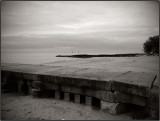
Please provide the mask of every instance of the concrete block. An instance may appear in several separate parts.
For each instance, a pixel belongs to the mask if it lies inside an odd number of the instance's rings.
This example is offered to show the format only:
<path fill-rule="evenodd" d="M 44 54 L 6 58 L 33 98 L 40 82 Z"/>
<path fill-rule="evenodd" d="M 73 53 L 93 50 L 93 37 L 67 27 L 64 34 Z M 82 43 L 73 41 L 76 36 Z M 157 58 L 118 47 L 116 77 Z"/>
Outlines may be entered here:
<path fill-rule="evenodd" d="M 102 101 L 101 102 L 101 110 L 105 112 L 108 112 L 114 115 L 117 115 L 123 113 L 127 111 L 127 104 L 119 103 L 113 103 Z"/>
<path fill-rule="evenodd" d="M 1 90 L 4 94 L 4 92 L 8 92 L 9 91 L 8 88 L 8 84 L 6 83 L 1 83 Z"/>
<path fill-rule="evenodd" d="M 32 94 L 33 98 L 40 98 L 41 96 L 41 91 L 37 89 L 32 89 Z"/>
<path fill-rule="evenodd" d="M 156 77 L 156 74 L 152 73 L 134 72 L 128 71 L 130 72 L 127 72 L 113 79 L 115 81 L 112 81 L 112 90 L 117 91 L 124 93 L 125 93 L 141 96 L 148 97 L 149 95 L 148 91 L 150 88 L 153 82 Z"/>
<path fill-rule="evenodd" d="M 23 89 L 24 81 L 23 80 L 19 80 L 18 83 L 18 91 L 19 93 L 23 93 Z"/>
<path fill-rule="evenodd" d="M 43 83 L 44 86 L 46 90 L 60 90 L 60 85 L 53 83 Z"/>
<path fill-rule="evenodd" d="M 61 100 L 60 99 L 61 95 L 60 97 L 61 94 L 60 91 L 55 91 L 55 99 Z"/>
<path fill-rule="evenodd" d="M 98 80 L 93 79 L 93 80 L 89 77 L 88 76 L 86 77 L 83 76 L 87 75 L 86 73 L 85 75 L 83 74 L 82 73 L 83 77 L 85 77 L 83 78 L 76 78 L 78 77 L 79 77 L 78 75 L 76 76 L 76 74 L 75 73 L 73 77 L 61 77 L 63 78 L 59 81 L 61 81 L 61 84 L 68 85 L 72 85 L 77 86 L 81 88 L 82 87 L 86 87 L 92 89 L 96 89 L 107 90 L 111 90 L 110 82 L 106 81 L 101 81 L 97 79 Z M 110 75 L 109 73 L 108 77 Z M 112 76 L 114 75 L 113 73 Z M 83 79 L 85 78 L 86 78 L 87 79 Z M 93 74 L 92 76 L 94 76 Z M 74 77 L 75 77 L 76 77 L 75 79 Z"/>
<path fill-rule="evenodd" d="M 92 106 L 92 97 L 86 96 L 85 99 L 85 104 L 89 106 Z"/>
<path fill-rule="evenodd" d="M 76 94 L 85 95 L 92 97 L 95 97 L 102 100 L 111 102 L 115 102 L 117 101 L 114 93 L 110 92 L 111 91 L 99 90 L 87 88 L 82 87 L 84 88 L 82 88 L 71 85 L 70 86 L 64 85 L 62 85 L 61 88 L 62 91 Z"/>
<path fill-rule="evenodd" d="M 70 101 L 70 94 L 68 93 L 64 93 L 64 100 L 66 101 Z"/>
<path fill-rule="evenodd" d="M 32 85 L 32 81 L 27 81 L 27 85 L 30 86 Z"/>
<path fill-rule="evenodd" d="M 158 119 L 159 115 L 159 86 L 153 85 L 152 89 L 151 90 L 149 98 L 147 100 L 147 107 L 148 107 L 150 111 L 149 110 L 150 116 L 154 119 Z"/>
<path fill-rule="evenodd" d="M 80 95 L 75 94 L 74 97 L 75 95 L 75 103 L 79 103 L 80 105 Z"/>
<path fill-rule="evenodd" d="M 21 93 L 22 91 L 22 84 L 18 83 L 18 92 Z"/>
<path fill-rule="evenodd" d="M 27 93 L 32 94 L 32 87 L 30 85 L 28 90 L 30 91 Z"/>
<path fill-rule="evenodd" d="M 94 97 L 107 102 L 119 103 L 119 102 L 123 103 L 127 103 L 134 104 L 141 106 L 145 106 L 146 104 L 146 98 L 144 97 L 135 95 L 127 94 L 120 92 L 116 91 L 112 92 L 111 91 L 99 90 L 86 88 L 82 88 L 71 85 L 70 86 L 64 85 L 62 85 L 61 88 L 62 91 L 76 94 L 85 95 L 92 97 Z"/>
<path fill-rule="evenodd" d="M 116 91 L 113 93 L 115 95 L 115 99 L 118 100 L 115 102 L 119 103 L 117 102 L 126 103 L 133 104 L 141 106 L 146 106 L 146 98 L 141 96 L 132 95 L 123 93 Z M 105 99 L 104 101 L 106 101 Z"/>
<path fill-rule="evenodd" d="M 146 106 L 146 98 L 141 96 L 139 96 L 131 95 L 131 99 L 132 98 L 131 102 L 127 102 L 129 103 L 141 106 Z"/>
<path fill-rule="evenodd" d="M 41 83 L 43 82 L 37 81 L 33 81 L 33 87 L 36 89 L 40 89 L 41 91 L 44 87 L 45 86 Z"/>

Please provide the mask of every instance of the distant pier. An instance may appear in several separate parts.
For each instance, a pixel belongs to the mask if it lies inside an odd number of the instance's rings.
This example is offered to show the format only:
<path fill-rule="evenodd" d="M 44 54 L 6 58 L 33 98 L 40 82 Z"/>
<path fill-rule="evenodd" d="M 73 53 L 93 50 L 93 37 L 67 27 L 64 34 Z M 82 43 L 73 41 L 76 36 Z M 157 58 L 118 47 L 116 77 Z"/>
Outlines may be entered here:
<path fill-rule="evenodd" d="M 95 55 L 89 54 L 83 54 L 69 55 L 58 55 L 55 57 L 67 57 L 80 58 L 86 58 L 99 57 L 133 57 L 145 55 L 146 54 L 141 53 L 143 54 L 139 53 L 134 53 L 136 54 L 99 54 Z"/>

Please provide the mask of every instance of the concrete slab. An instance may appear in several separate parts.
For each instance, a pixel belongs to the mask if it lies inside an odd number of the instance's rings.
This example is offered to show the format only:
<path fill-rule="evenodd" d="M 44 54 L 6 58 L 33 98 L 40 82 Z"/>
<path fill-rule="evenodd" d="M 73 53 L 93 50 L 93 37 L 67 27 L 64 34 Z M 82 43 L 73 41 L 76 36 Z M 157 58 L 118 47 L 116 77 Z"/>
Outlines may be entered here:
<path fill-rule="evenodd" d="M 74 74 L 63 75 L 66 76 L 71 77 L 75 77 L 84 79 L 97 80 L 109 81 L 110 80 L 117 76 L 121 75 L 122 74 L 126 72 L 108 72 L 108 70 L 106 69 L 102 69 L 96 68 L 98 69 L 92 68 L 85 68 L 83 69 L 82 69 L 73 73 Z"/>
<path fill-rule="evenodd" d="M 11 64 L 8 66 L 5 65 L 5 69 L 3 70 L 8 70 L 15 73 L 12 76 L 16 75 L 18 69 L 19 73 L 17 76 L 20 75 L 20 77 L 18 78 L 29 80 L 36 80 L 44 82 L 54 83 L 64 85 L 71 85 L 78 86 L 82 88 L 86 87 L 87 88 L 103 90 L 114 91 L 118 91 L 124 93 L 130 94 L 147 97 L 148 96 L 148 92 L 150 89 L 152 85 L 155 78 L 156 74 L 149 73 L 133 72 L 128 71 L 126 72 L 108 72 L 107 69 L 82 68 L 66 66 L 63 67 L 59 66 L 51 66 L 33 65 L 21 64 L 17 66 L 13 65 L 12 67 Z"/>
<path fill-rule="evenodd" d="M 104 90 L 111 90 L 111 85 L 109 81 L 94 80 L 88 79 L 84 79 L 83 77 L 81 78 L 75 78 L 71 77 L 73 78 L 69 77 L 61 77 L 61 81 L 60 79 L 61 84 L 66 85 L 70 85 L 77 86 L 83 88 L 99 89 Z"/>
<path fill-rule="evenodd" d="M 7 64 L 5 64 L 6 66 L 2 66 L 2 69 L 5 70 L 9 71 L 20 72 L 34 74 L 44 74 L 49 71 L 53 71 L 58 69 L 61 67 L 59 66 L 54 66 L 40 65 L 25 64 L 18 64 L 20 65 L 16 64 L 18 65 L 12 64 L 14 65 L 10 64 L 9 63 L 8 67 Z"/>
<path fill-rule="evenodd" d="M 149 93 L 149 91 L 151 88 L 153 83 L 156 78 L 156 74 L 151 73 L 135 72 L 130 72 L 125 74 L 124 74 L 117 77 L 113 79 L 112 84 L 112 90 L 113 90 L 125 93 L 137 95 L 141 96 L 148 97 Z"/>

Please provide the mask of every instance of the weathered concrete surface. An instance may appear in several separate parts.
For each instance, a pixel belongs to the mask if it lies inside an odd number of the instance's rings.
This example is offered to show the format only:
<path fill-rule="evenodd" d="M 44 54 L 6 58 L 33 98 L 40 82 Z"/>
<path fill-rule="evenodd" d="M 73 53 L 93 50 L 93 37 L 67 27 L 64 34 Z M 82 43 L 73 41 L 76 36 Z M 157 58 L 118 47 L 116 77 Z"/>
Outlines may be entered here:
<path fill-rule="evenodd" d="M 22 65 L 10 65 L 6 66 L 7 64 L 2 65 L 2 76 L 4 72 L 5 71 L 16 72 L 16 73 L 12 75 L 14 76 L 28 80 L 32 80 L 36 81 L 36 80 L 44 82 L 50 82 L 52 83 L 73 85 L 81 87 L 85 87 L 94 89 L 109 90 L 113 90 L 125 93 L 137 95 L 146 97 L 148 96 L 148 92 L 150 89 L 157 74 L 147 73 L 127 72 L 109 72 L 104 69 L 97 69 L 89 68 L 91 69 L 86 68 L 68 67 L 53 66 L 31 65 L 26 65 L 28 64 Z M 17 71 L 18 72 L 20 73 L 18 75 Z"/>
<path fill-rule="evenodd" d="M 114 79 L 112 85 L 113 83 L 113 90 L 119 91 L 121 92 L 130 93 L 136 95 L 145 96 L 145 97 L 149 95 L 149 90 L 150 90 L 152 85 L 156 78 L 156 75 L 152 73 L 149 73 L 147 74 L 143 72 L 139 73 L 135 72 L 129 72 L 125 74 L 119 76 Z"/>

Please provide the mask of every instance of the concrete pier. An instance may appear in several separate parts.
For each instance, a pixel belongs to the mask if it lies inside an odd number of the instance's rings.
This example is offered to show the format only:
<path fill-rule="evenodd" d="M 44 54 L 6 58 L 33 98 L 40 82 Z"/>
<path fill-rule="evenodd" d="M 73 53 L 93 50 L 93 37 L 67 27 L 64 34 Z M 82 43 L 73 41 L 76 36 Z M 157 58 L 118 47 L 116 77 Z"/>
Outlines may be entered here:
<path fill-rule="evenodd" d="M 16 85 L 18 92 L 27 94 L 31 94 L 35 97 L 41 97 L 43 95 L 48 95 L 45 97 L 54 97 L 59 100 L 62 99 L 73 102 L 85 104 L 90 106 L 99 105 L 103 110 L 107 110 L 113 114 L 119 114 L 125 111 L 126 107 L 126 104 L 134 104 L 139 106 L 148 107 L 151 109 L 151 112 L 160 111 L 156 108 L 159 104 L 158 100 L 159 98 L 159 90 L 158 92 L 159 86 L 155 90 L 154 82 L 157 76 L 157 75 L 153 73 L 135 72 L 130 71 L 122 72 L 109 72 L 105 69 L 87 68 L 88 69 L 75 67 L 59 66 L 32 65 L 22 64 L 2 64 L 2 76 L 3 84 L 2 88 L 8 88 L 3 85 Z M 155 98 L 157 100 L 154 104 L 152 102 Z M 109 103 L 114 104 L 108 108 Z M 158 114 L 153 113 L 154 116 Z"/>

